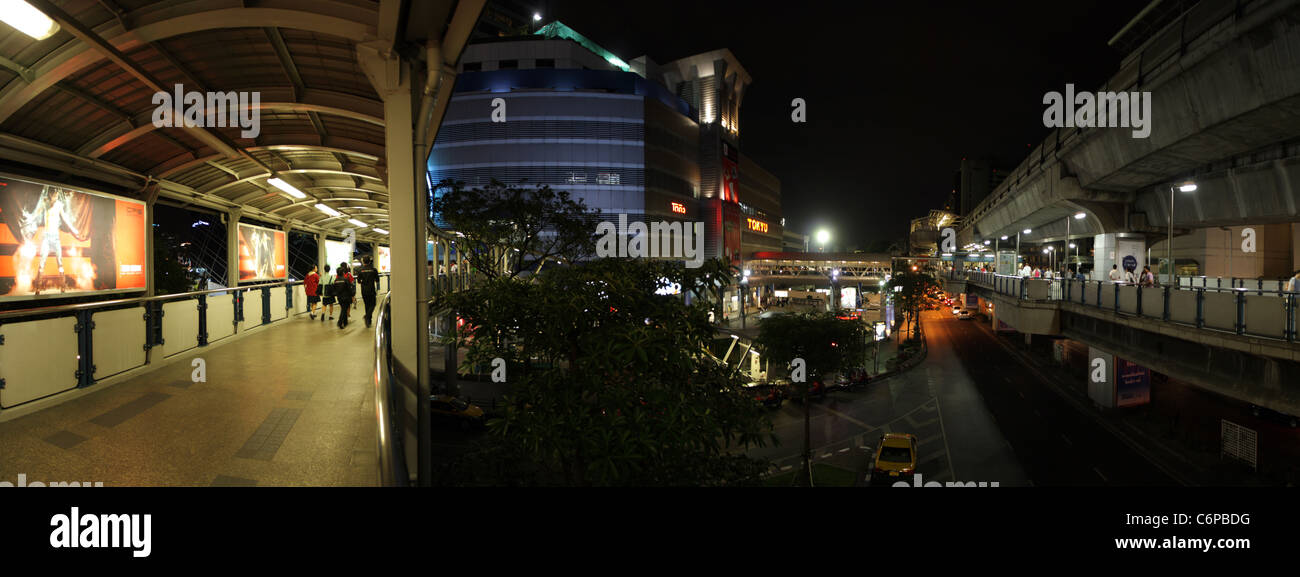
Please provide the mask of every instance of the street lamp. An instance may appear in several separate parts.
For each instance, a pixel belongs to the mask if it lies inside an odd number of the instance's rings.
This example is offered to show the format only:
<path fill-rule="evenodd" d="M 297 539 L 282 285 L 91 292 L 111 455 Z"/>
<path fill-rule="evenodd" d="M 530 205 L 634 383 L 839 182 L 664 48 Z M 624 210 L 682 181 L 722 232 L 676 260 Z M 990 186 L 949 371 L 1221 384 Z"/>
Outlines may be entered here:
<path fill-rule="evenodd" d="M 1020 246 L 1021 235 L 1023 233 L 1018 232 L 1017 234 L 1016 249 L 1016 258 L 1013 267 L 1019 270 Z M 1027 228 L 1022 231 L 1025 236 L 1029 234 L 1033 231 L 1029 228 Z"/>
<path fill-rule="evenodd" d="M 1170 186 L 1170 206 L 1168 218 L 1168 232 L 1167 259 L 1170 269 L 1170 286 L 1177 290 L 1178 286 L 1177 281 L 1176 272 L 1172 255 L 1173 227 L 1175 190 L 1186 193 L 1197 191 L 1197 185 L 1193 180 L 1188 180 L 1178 185 Z"/>
<path fill-rule="evenodd" d="M 829 242 L 830 238 L 830 234 L 828 230 L 824 229 L 821 229 L 816 232 L 816 239 L 820 247 L 822 252 L 825 252 L 825 245 Z"/>

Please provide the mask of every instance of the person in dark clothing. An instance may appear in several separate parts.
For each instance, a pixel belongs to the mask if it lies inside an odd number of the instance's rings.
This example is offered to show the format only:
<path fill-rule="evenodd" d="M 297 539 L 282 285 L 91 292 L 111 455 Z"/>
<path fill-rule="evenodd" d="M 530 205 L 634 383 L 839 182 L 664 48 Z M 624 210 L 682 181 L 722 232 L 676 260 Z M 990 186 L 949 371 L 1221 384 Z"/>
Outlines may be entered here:
<path fill-rule="evenodd" d="M 363 264 L 357 271 L 357 280 L 364 305 L 364 318 L 367 329 L 371 326 L 372 314 L 375 307 L 379 280 L 379 273 L 373 265 L 373 259 L 370 255 L 363 258 Z"/>
<path fill-rule="evenodd" d="M 355 280 L 346 262 L 340 264 L 336 271 L 333 292 L 340 308 L 340 315 L 336 326 L 341 329 L 346 328 L 349 321 L 349 311 L 354 305 L 353 301 L 355 294 Z"/>

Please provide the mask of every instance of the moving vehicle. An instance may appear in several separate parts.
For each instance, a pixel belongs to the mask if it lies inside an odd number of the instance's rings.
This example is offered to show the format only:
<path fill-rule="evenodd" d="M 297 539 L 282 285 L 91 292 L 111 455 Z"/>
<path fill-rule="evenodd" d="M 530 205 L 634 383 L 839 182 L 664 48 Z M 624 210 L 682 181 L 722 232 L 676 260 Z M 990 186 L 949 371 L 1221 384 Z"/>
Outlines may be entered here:
<path fill-rule="evenodd" d="M 915 473 L 917 461 L 917 440 L 914 435 L 905 433 L 887 433 L 881 436 L 873 459 L 870 478 L 871 484 L 891 484 L 898 481 L 910 481 Z"/>
<path fill-rule="evenodd" d="M 973 317 L 969 310 L 962 309 L 957 315 L 958 320 L 971 320 Z"/>
<path fill-rule="evenodd" d="M 755 384 L 746 386 L 753 399 L 768 409 L 779 409 L 787 395 L 784 387 L 774 384 Z"/>
<path fill-rule="evenodd" d="M 435 420 L 453 424 L 464 430 L 474 427 L 480 427 L 486 424 L 485 413 L 481 408 L 449 395 L 434 395 L 430 397 L 431 409 L 431 416 Z"/>
<path fill-rule="evenodd" d="M 963 308 L 959 306 L 954 306 L 952 309 L 952 314 L 954 315 L 958 315 L 962 312 Z"/>

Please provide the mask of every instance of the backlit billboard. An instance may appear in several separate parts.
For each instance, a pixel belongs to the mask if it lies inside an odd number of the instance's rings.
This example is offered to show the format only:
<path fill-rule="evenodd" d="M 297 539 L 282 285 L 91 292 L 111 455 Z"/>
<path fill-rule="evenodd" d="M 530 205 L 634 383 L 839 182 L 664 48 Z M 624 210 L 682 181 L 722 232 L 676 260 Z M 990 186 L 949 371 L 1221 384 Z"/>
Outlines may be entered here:
<path fill-rule="evenodd" d="M 335 271 L 341 263 L 347 263 L 351 268 L 353 258 L 354 244 L 344 241 L 335 241 L 326 239 L 325 245 L 327 264 L 331 267 L 331 271 Z"/>
<path fill-rule="evenodd" d="M 239 280 L 243 282 L 274 280 L 283 280 L 287 278 L 287 244 L 285 231 L 266 228 L 240 223 L 238 230 Z"/>
<path fill-rule="evenodd" d="M 377 254 L 376 261 L 376 266 L 379 273 L 391 273 L 391 251 L 390 247 L 384 246 L 377 246 L 376 249 Z"/>
<path fill-rule="evenodd" d="M 115 196 L 75 189 L 60 185 L 0 175 L 0 300 L 34 299 L 86 293 L 143 291 L 146 287 L 147 266 L 145 252 L 146 228 L 145 203 Z"/>

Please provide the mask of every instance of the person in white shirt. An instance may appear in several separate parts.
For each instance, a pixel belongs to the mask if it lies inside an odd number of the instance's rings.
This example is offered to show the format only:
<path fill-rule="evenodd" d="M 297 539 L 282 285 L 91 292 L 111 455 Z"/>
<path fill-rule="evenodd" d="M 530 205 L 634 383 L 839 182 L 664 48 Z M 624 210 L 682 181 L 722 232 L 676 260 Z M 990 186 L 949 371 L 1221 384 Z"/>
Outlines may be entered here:
<path fill-rule="evenodd" d="M 1135 284 L 1137 279 L 1133 271 L 1125 269 L 1124 278 L 1124 282 L 1127 284 Z"/>
<path fill-rule="evenodd" d="M 1032 271 L 1031 267 L 1026 263 L 1020 272 L 1020 276 L 1025 277 L 1029 277 L 1032 275 Z"/>
<path fill-rule="evenodd" d="M 1113 282 L 1120 282 L 1123 277 L 1117 267 L 1117 265 L 1112 265 L 1112 269 L 1109 273 L 1109 280 Z"/>
<path fill-rule="evenodd" d="M 1300 270 L 1297 270 L 1289 281 L 1287 287 L 1287 291 L 1294 293 L 1300 292 Z"/>

